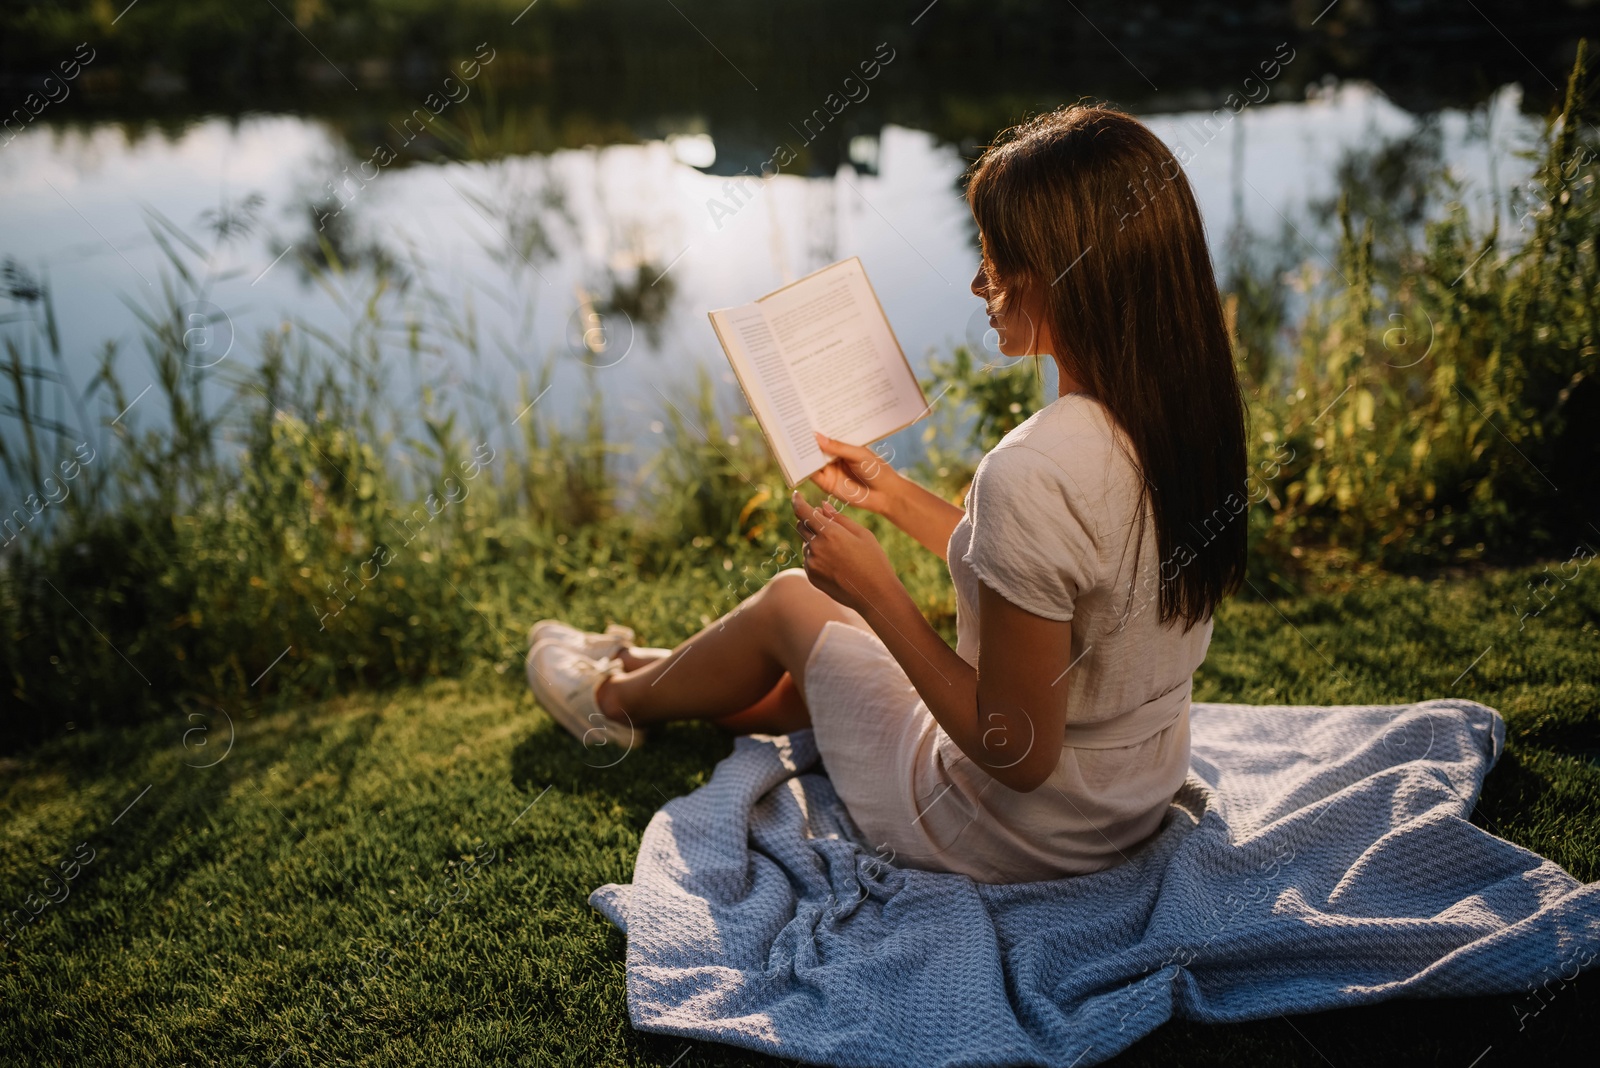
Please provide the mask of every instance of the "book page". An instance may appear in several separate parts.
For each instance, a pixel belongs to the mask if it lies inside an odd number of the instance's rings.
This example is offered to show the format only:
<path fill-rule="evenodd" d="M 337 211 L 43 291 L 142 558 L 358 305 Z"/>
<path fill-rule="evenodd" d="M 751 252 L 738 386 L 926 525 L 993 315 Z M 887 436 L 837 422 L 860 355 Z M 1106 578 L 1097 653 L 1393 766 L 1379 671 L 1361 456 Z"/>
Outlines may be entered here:
<path fill-rule="evenodd" d="M 782 351 L 800 399 L 810 415 L 811 426 L 830 437 L 855 445 L 866 445 L 920 418 L 927 411 L 925 399 L 857 259 L 851 259 L 826 268 L 757 302 Z"/>
<path fill-rule="evenodd" d="M 751 304 L 711 313 L 714 324 L 726 328 L 753 372 L 749 376 L 735 363 L 743 387 L 754 411 L 767 434 L 787 479 L 794 485 L 824 465 L 829 458 L 815 444 L 810 414 L 802 400 L 787 362 L 759 305 Z"/>
<path fill-rule="evenodd" d="M 750 304 L 709 312 L 711 322 L 789 485 L 795 486 L 824 466 L 831 459 L 816 445 L 814 430 L 846 443 L 865 446 L 914 422 L 929 413 L 927 402 L 857 257 L 821 269 Z"/>

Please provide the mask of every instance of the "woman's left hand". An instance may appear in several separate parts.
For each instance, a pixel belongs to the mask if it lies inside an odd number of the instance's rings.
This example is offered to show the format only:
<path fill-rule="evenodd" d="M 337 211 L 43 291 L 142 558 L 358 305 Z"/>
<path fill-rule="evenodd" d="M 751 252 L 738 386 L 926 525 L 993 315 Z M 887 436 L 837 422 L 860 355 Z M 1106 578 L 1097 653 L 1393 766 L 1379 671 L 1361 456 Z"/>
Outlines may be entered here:
<path fill-rule="evenodd" d="M 864 613 L 868 606 L 881 602 L 900 582 L 887 555 L 873 534 L 826 503 L 814 508 L 796 490 L 790 499 L 798 520 L 797 526 L 804 544 L 802 556 L 805 570 L 814 585 L 842 604 Z"/>

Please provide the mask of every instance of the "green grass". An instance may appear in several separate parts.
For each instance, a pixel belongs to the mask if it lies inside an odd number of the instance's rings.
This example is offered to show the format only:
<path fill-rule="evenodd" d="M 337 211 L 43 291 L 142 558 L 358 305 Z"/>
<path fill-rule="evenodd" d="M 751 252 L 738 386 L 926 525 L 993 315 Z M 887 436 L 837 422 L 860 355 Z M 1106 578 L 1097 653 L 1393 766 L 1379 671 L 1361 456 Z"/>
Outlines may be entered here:
<path fill-rule="evenodd" d="M 622 986 L 625 939 L 585 903 L 599 883 L 629 880 L 641 831 L 664 800 L 695 789 L 732 745 L 709 724 L 675 724 L 611 768 L 578 746 L 533 704 L 515 670 L 469 677 L 276 711 L 236 712 L 233 750 L 212 767 L 227 732 L 219 718 L 202 740 L 182 714 L 136 727 L 71 731 L 8 763 L 0 803 L 0 891 L 9 910 L 42 886 L 41 878 L 85 842 L 95 853 L 60 900 L 0 951 L 0 1046 L 9 1062 L 35 1064 L 318 1064 L 673 1064 L 681 1066 L 780 1063 L 717 1045 L 632 1031 Z M 1342 591 L 1295 597 L 1262 588 L 1226 605 L 1198 684 L 1199 699 L 1256 702 L 1395 702 L 1450 695 L 1482 700 L 1506 714 L 1510 747 L 1488 782 L 1475 820 L 1594 881 L 1600 872 L 1600 568 L 1586 568 L 1518 629 L 1531 571 L 1425 581 L 1384 576 Z M 1487 1066 L 1573 1056 L 1600 1001 L 1600 982 L 1588 977 L 1561 989 L 1519 1032 L 1516 1010 L 1539 1004 L 1519 996 L 1417 1002 L 1220 1027 L 1172 1022 L 1124 1054 L 1122 1064 L 1427 1064 Z M 666 590 L 622 583 L 572 609 L 581 621 L 632 620 L 648 641 L 673 641 L 690 628 L 707 579 L 688 575 Z M 363 983 L 374 954 L 385 966 Z"/>

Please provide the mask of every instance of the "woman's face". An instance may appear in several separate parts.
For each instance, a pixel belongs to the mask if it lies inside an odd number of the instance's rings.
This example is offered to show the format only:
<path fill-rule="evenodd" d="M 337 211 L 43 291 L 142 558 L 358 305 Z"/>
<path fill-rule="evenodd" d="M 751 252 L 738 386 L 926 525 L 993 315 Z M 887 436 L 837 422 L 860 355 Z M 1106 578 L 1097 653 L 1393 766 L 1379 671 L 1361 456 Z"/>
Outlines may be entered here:
<path fill-rule="evenodd" d="M 985 265 L 981 261 L 971 283 L 972 292 L 984 300 L 989 317 L 988 324 L 998 334 L 998 347 L 1001 354 L 1010 358 L 1043 353 L 1048 351 L 1041 341 L 1042 318 L 1023 296 L 1015 291 L 1003 294 L 1000 288 L 991 284 Z"/>

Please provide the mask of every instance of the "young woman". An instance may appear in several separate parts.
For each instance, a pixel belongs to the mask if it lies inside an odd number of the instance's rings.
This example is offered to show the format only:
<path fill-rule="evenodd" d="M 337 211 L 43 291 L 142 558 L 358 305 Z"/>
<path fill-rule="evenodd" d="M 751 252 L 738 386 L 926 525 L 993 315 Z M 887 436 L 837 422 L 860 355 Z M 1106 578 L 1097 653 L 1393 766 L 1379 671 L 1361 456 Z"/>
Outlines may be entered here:
<path fill-rule="evenodd" d="M 671 651 L 630 649 L 631 632 L 586 635 L 547 621 L 529 656 L 529 676 L 538 700 L 575 734 L 631 746 L 649 723 L 710 717 L 734 730 L 782 733 L 810 725 L 832 783 L 868 844 L 896 865 L 964 873 L 981 882 L 1026 882 L 1115 866 L 1157 830 L 1188 770 L 1191 677 L 1206 655 L 1215 607 L 1242 579 L 1246 542 L 1244 408 L 1198 208 L 1177 160 L 1145 126 L 1116 110 L 1075 105 L 1024 123 L 983 154 L 966 189 L 983 253 L 971 290 L 985 301 L 1005 355 L 1050 354 L 1059 368 L 1059 397 L 1010 433 L 979 464 L 963 510 L 901 476 L 868 449 L 820 439 L 833 461 L 812 479 L 824 492 L 886 517 L 948 563 L 957 594 L 957 648 L 951 649 L 925 621 L 872 534 L 828 503 L 816 508 L 793 496 L 805 567 L 782 572 L 732 612 Z"/>

